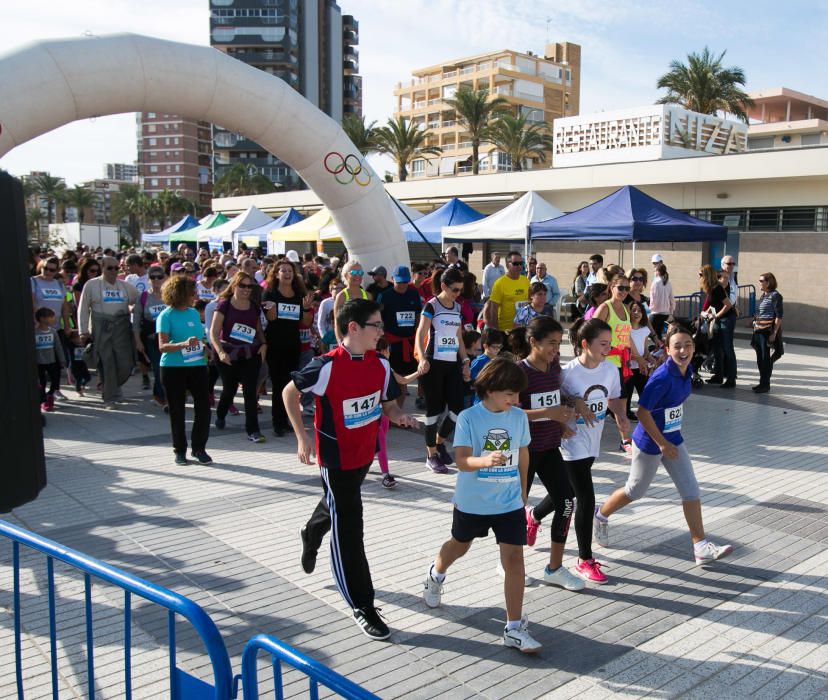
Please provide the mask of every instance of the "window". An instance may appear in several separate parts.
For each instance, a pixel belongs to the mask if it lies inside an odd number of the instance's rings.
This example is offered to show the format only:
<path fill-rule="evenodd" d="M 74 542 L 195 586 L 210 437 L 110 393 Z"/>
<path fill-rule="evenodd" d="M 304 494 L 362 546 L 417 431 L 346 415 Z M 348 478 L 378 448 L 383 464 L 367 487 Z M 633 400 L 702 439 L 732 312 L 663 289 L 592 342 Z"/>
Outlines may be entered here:
<path fill-rule="evenodd" d="M 179 145 L 179 139 L 178 137 L 174 137 L 173 140 L 173 144 L 175 145 Z"/>
<path fill-rule="evenodd" d="M 158 171 L 158 166 L 154 165 L 151 165 L 150 168 L 150 173 L 157 173 Z"/>
<path fill-rule="evenodd" d="M 782 221 L 781 230 L 786 231 L 816 231 L 816 208 L 812 207 L 801 207 L 799 208 L 787 208 L 782 210 Z"/>
<path fill-rule="evenodd" d="M 171 172 L 171 167 L 172 166 L 168 165 L 166 167 L 166 172 L 169 173 Z"/>
<path fill-rule="evenodd" d="M 146 114 L 149 119 L 153 119 L 156 118 L 156 113 L 152 112 L 150 112 Z"/>
<path fill-rule="evenodd" d="M 816 133 L 817 134 L 803 134 L 801 137 L 801 146 L 820 145 L 820 134 Z"/>
<path fill-rule="evenodd" d="M 180 172 L 180 165 L 176 164 L 175 167 L 175 172 L 178 173 Z"/>
<path fill-rule="evenodd" d="M 157 142 L 157 139 L 155 138 L 149 138 L 148 141 L 149 146 L 156 146 Z"/>
<path fill-rule="evenodd" d="M 170 139 L 171 138 L 167 137 L 163 140 L 165 141 L 165 145 L 169 146 L 170 144 Z"/>
<path fill-rule="evenodd" d="M 157 187 L 158 185 L 158 179 L 154 178 L 152 178 L 150 182 L 152 187 Z"/>
<path fill-rule="evenodd" d="M 412 176 L 423 176 L 425 173 L 425 160 L 421 159 L 412 161 Z"/>
<path fill-rule="evenodd" d="M 154 124 L 149 124 L 148 126 L 147 124 L 147 129 L 148 133 L 155 133 L 156 131 L 156 125 Z"/>
<path fill-rule="evenodd" d="M 175 178 L 175 184 L 178 188 L 181 184 L 181 178 Z"/>
<path fill-rule="evenodd" d="M 167 186 L 171 186 L 172 182 L 172 179 L 170 178 L 166 178 L 166 184 Z"/>
<path fill-rule="evenodd" d="M 748 150 L 771 149 L 774 145 L 774 137 L 752 137 L 748 138 Z"/>

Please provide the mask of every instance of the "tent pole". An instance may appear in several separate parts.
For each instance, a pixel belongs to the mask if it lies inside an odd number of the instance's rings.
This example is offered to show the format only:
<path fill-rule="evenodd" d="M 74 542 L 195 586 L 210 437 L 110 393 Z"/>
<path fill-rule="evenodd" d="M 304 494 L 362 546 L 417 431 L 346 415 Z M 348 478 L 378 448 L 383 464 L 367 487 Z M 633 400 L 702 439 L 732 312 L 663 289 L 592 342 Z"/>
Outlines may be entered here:
<path fill-rule="evenodd" d="M 428 239 L 424 235 L 412 220 L 404 209 L 401 207 L 399 202 L 392 196 L 386 192 L 393 203 L 405 217 L 425 243 L 426 243 L 434 254 L 436 260 L 437 259 L 441 258 L 441 253 L 437 251 Z"/>
<path fill-rule="evenodd" d="M 636 242 L 634 239 L 632 242 L 632 267 L 635 268 L 636 262 Z"/>

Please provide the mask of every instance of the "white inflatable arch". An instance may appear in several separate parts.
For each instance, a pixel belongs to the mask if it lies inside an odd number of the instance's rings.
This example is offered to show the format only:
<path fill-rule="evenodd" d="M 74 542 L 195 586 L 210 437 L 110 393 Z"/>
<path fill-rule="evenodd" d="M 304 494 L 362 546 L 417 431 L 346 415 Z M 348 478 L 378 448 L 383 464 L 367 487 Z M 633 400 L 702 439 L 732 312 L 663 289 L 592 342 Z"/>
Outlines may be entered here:
<path fill-rule="evenodd" d="M 295 169 L 331 211 L 348 251 L 365 266 L 409 264 L 407 246 L 382 182 L 337 124 L 281 80 L 213 49 L 130 34 L 109 36 L 39 42 L 0 57 L 0 157 L 18 145 L 74 120 L 126 112 L 163 112 L 184 115 L 214 123 L 253 140 Z"/>

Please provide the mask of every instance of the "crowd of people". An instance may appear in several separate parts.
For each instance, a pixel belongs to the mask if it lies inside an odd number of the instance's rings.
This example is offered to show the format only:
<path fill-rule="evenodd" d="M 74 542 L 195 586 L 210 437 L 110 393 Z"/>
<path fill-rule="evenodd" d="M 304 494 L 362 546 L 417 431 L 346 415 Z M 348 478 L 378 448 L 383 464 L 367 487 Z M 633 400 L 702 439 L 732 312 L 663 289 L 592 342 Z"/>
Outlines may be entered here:
<path fill-rule="evenodd" d="M 176 251 L 116 252 L 79 248 L 60 257 L 33 251 L 31 287 L 35 322 L 35 349 L 43 412 L 53 412 L 63 395 L 62 374 L 81 397 L 96 383 L 105 409 L 117 411 L 125 381 L 137 371 L 159 409 L 168 412 L 175 465 L 198 464 L 212 464 L 207 448 L 211 426 L 224 430 L 241 386 L 247 440 L 262 444 L 260 397 L 271 393 L 271 427 L 275 437 L 295 436 L 299 461 L 319 466 L 323 496 L 301 532 L 303 570 L 312 573 L 324 536 L 330 532 L 331 569 L 337 586 L 363 632 L 376 640 L 391 634 L 375 606 L 372 579 L 363 544 L 361 487 L 376 456 L 385 489 L 398 486 L 388 467 L 389 426 L 418 427 L 419 421 L 403 411 L 409 383 L 417 382 L 416 408 L 423 412 L 426 469 L 438 475 L 457 467 L 451 534 L 429 567 L 423 590 L 427 606 L 439 607 L 447 569 L 492 529 L 500 549 L 507 619 L 502 642 L 529 654 L 540 649 L 521 610 L 525 580 L 523 547 L 535 545 L 542 521 L 550 517 L 550 559 L 542 574 L 543 582 L 573 591 L 608 581 L 592 545 L 610 546 L 609 517 L 645 494 L 661 463 L 678 489 L 697 564 L 709 564 L 732 551 L 708 540 L 702 524 L 700 492 L 682 433 L 682 418 L 704 342 L 709 339 L 710 383 L 731 389 L 736 383 L 734 336 L 737 296 L 733 257 L 725 256 L 718 271 L 708 264 L 698 270 L 704 301 L 698 318 L 679 318 L 667 266 L 659 254 L 652 257 L 652 269 L 625 270 L 595 255 L 580 263 L 563 289 L 544 263 L 515 251 L 492 255 L 479 283 L 453 246 L 432 263 L 365 270 L 358 260 L 296 253 L 269 256 L 243 246 L 236 253 L 195 250 L 183 243 Z M 772 272 L 762 274 L 752 341 L 761 377 L 755 393 L 768 392 L 774 359 L 781 355 L 782 298 Z M 608 417 L 615 423 L 620 449 L 632 459 L 627 483 L 598 505 L 591 475 Z M 559 317 L 564 296 L 573 316 L 569 339 L 576 357 L 562 366 L 559 358 L 565 331 Z M 570 569 L 562 561 L 573 513 L 579 556 Z M 536 475 L 544 488 L 543 499 L 532 508 L 527 500 Z M 193 405 L 193 425 L 188 438 L 185 419 L 188 395 Z M 312 415 L 314 436 L 310 438 L 303 418 Z"/>

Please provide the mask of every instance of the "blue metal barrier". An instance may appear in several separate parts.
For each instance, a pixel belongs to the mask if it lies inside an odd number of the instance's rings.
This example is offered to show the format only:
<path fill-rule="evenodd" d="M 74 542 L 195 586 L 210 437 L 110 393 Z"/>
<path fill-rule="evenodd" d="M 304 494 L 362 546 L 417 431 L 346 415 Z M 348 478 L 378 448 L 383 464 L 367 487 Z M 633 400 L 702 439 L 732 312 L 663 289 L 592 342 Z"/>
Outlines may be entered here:
<path fill-rule="evenodd" d="M 755 316 L 756 308 L 756 290 L 754 285 L 741 285 L 738 287 L 737 308 L 737 319 L 752 318 Z"/>
<path fill-rule="evenodd" d="M 696 319 L 701 312 L 701 308 L 703 301 L 702 293 L 698 292 L 693 294 L 680 296 L 675 296 L 675 310 L 673 315 L 679 318 Z"/>
<path fill-rule="evenodd" d="M 321 684 L 341 696 L 350 700 L 379 700 L 378 697 L 344 677 L 289 646 L 268 635 L 257 635 L 246 644 L 242 657 L 242 672 L 241 677 L 244 700 L 258 700 L 257 656 L 259 651 L 265 651 L 271 655 L 274 680 L 274 689 L 276 700 L 283 700 L 281 662 L 284 662 L 308 676 L 310 700 L 318 700 L 318 686 Z"/>
<path fill-rule="evenodd" d="M 54 570 L 54 560 L 60 561 L 82 572 L 84 577 L 88 693 L 90 698 L 95 698 L 94 638 L 92 614 L 92 577 L 124 589 L 124 661 L 125 699 L 130 700 L 132 696 L 131 637 L 131 596 L 135 595 L 168 610 L 168 627 L 170 686 L 170 694 L 173 699 L 196 700 L 211 698 L 218 700 L 228 700 L 233 697 L 233 676 L 227 652 L 216 625 L 202 608 L 195 603 L 167 589 L 157 586 L 91 557 L 0 519 L 0 535 L 12 541 L 15 664 L 18 700 L 24 700 L 22 657 L 20 590 L 20 546 L 46 554 L 50 642 L 52 697 L 58 699 L 57 633 Z M 179 669 L 176 664 L 175 615 L 179 615 L 190 623 L 202 640 L 213 667 L 213 686 Z"/>
<path fill-rule="evenodd" d="M 678 317 L 694 319 L 700 314 L 704 298 L 704 293 L 698 292 L 693 294 L 675 297 L 676 305 L 674 315 Z M 737 320 L 754 317 L 756 308 L 756 290 L 754 285 L 739 285 L 736 306 Z"/>

